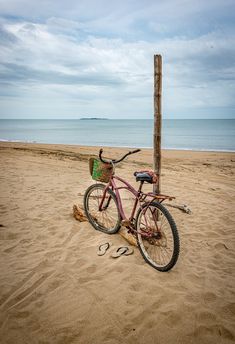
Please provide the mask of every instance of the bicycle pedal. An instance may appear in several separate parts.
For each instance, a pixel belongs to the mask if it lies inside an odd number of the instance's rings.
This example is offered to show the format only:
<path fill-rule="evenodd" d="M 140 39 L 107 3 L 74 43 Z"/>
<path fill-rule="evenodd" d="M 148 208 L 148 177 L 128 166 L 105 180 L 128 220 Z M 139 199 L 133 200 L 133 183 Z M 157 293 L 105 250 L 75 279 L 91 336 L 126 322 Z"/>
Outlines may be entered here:
<path fill-rule="evenodd" d="M 121 221 L 121 225 L 125 227 L 129 227 L 131 225 L 131 221 L 127 219 L 125 220 L 123 220 Z"/>

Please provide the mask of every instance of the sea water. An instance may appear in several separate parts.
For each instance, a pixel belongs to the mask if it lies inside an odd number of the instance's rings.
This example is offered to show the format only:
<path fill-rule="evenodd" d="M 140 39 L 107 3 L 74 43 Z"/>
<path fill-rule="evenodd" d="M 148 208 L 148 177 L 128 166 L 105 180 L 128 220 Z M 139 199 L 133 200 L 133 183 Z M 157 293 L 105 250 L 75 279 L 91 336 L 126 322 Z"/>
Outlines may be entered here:
<path fill-rule="evenodd" d="M 19 120 L 14 120 L 2 119 L 0 122 L 0 141 L 14 141 L 61 144 L 75 144 L 91 146 L 106 146 L 129 147 L 149 148 L 153 146 L 153 119 L 135 119 L 119 120 L 115 119 L 103 120 L 99 119 L 75 120 L 39 120 L 35 119 Z M 162 148 L 169 149 L 192 150 L 219 151 L 235 151 L 235 120 L 231 119 L 203 119 L 164 119 L 162 127 Z"/>

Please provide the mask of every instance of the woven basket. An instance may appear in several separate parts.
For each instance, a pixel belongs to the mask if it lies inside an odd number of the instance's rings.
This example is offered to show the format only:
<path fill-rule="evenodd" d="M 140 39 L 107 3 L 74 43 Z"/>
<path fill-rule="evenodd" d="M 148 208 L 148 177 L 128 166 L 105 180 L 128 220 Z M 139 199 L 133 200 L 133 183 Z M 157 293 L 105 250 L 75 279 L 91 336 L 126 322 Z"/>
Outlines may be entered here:
<path fill-rule="evenodd" d="M 109 182 L 113 172 L 113 167 L 112 165 L 108 163 L 104 163 L 99 160 L 95 158 L 90 158 L 89 163 L 90 174 L 94 180 L 106 183 Z"/>

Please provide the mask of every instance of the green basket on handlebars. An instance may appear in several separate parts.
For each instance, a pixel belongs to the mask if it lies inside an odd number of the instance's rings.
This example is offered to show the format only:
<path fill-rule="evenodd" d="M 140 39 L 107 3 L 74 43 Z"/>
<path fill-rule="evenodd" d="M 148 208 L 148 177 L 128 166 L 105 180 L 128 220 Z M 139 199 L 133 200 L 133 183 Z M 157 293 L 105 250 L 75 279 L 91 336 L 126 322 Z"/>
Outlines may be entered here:
<path fill-rule="evenodd" d="M 89 163 L 90 174 L 94 180 L 106 183 L 109 182 L 110 179 L 113 173 L 113 167 L 112 165 L 108 163 L 104 163 L 99 160 L 95 158 L 90 158 Z"/>

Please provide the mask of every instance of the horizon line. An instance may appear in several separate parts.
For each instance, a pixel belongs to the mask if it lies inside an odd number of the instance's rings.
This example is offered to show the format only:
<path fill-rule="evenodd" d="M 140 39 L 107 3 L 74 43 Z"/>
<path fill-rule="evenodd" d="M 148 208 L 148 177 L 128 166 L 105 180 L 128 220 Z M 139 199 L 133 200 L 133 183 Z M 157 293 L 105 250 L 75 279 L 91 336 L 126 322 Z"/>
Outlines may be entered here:
<path fill-rule="evenodd" d="M 79 118 L 0 118 L 0 120 L 153 120 L 154 118 L 155 117 L 147 118 L 119 118 L 99 117 L 81 117 Z M 185 117 L 179 118 L 164 118 L 163 116 L 162 120 L 235 120 L 235 118 L 222 118 L 224 117 L 216 118 L 189 118 Z"/>

